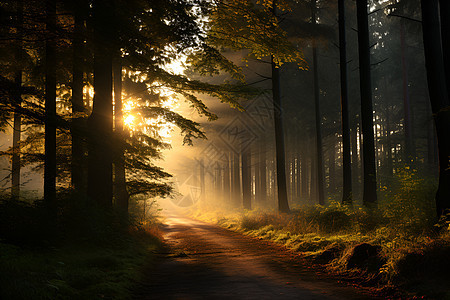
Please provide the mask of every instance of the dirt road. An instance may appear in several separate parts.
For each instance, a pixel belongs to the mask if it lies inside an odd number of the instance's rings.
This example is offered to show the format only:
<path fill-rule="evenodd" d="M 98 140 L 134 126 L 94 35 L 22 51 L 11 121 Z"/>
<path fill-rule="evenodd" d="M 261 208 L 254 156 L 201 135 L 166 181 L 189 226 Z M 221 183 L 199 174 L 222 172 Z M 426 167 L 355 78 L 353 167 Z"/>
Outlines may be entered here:
<path fill-rule="evenodd" d="M 308 268 L 299 256 L 281 247 L 268 242 L 255 239 L 205 223 L 177 215 L 168 215 L 165 223 L 164 236 L 168 249 L 167 253 L 160 253 L 161 258 L 154 266 L 149 267 L 143 283 L 136 296 L 139 299 L 375 299 L 367 294 L 341 283 L 318 276 Z"/>

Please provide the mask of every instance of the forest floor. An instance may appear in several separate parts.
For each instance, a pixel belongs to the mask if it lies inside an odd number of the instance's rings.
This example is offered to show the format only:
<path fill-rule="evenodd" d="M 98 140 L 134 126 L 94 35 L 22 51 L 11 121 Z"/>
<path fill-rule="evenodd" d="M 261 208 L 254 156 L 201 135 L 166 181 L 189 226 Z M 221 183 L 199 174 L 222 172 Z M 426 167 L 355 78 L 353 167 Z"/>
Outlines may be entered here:
<path fill-rule="evenodd" d="M 142 283 L 135 293 L 135 297 L 139 299 L 297 299 L 378 299 L 369 288 L 364 289 L 353 287 L 349 281 L 345 282 L 321 272 L 317 268 L 313 268 L 298 254 L 281 245 L 251 237 L 210 224 L 179 215 L 174 214 L 166 216 L 162 229 L 165 246 L 163 252 L 158 254 L 160 258 L 146 268 Z"/>
<path fill-rule="evenodd" d="M 155 257 L 154 253 L 159 251 L 160 245 L 159 239 L 150 233 L 142 232 L 136 232 L 123 237 L 127 240 L 117 245 L 72 242 L 53 246 L 18 246 L 0 242 L 0 299 L 10 300 L 57 299 L 132 299 L 130 291 L 134 289 L 135 284 L 140 280 L 142 266 L 149 264 Z"/>
<path fill-rule="evenodd" d="M 291 214 L 280 214 L 275 212 L 249 211 L 240 213 L 226 210 L 188 210 L 187 213 L 194 219 L 217 225 L 223 228 L 254 239 L 270 242 L 283 247 L 301 258 L 304 265 L 339 282 L 344 282 L 368 290 L 373 295 L 381 295 L 388 299 L 450 299 L 450 276 L 448 272 L 450 265 L 450 230 L 407 230 L 409 226 L 402 226 L 403 220 L 395 222 L 381 218 L 375 212 L 372 217 L 363 211 L 344 211 L 339 208 L 294 210 Z"/>

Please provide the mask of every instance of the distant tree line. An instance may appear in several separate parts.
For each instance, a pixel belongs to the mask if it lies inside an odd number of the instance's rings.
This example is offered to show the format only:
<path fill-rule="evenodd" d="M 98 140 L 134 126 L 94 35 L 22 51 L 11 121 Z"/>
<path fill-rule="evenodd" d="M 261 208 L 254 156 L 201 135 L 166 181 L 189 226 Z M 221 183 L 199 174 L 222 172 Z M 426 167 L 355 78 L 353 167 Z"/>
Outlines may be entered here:
<path fill-rule="evenodd" d="M 336 199 L 336 193 L 341 193 L 340 199 L 345 206 L 357 201 L 370 209 L 378 207 L 377 191 L 389 184 L 394 174 L 404 167 L 418 169 L 431 176 L 438 175 L 439 187 L 435 198 L 438 217 L 444 215 L 450 204 L 449 182 L 448 115 L 447 79 L 446 22 L 449 7 L 444 1 L 422 1 L 410 0 L 381 2 L 375 1 L 284 1 L 263 1 L 256 3 L 250 1 L 230 0 L 219 2 L 211 20 L 209 39 L 215 45 L 242 52 L 246 57 L 243 69 L 249 82 L 271 91 L 273 99 L 272 109 L 275 113 L 274 125 L 267 124 L 268 131 L 238 156 L 230 152 L 227 159 L 219 161 L 211 177 L 223 193 L 238 191 L 244 208 L 261 205 L 270 197 L 278 197 L 277 204 L 280 211 L 290 211 L 283 198 L 286 193 L 290 203 L 304 203 L 315 199 L 320 204 L 325 204 L 326 196 Z M 270 57 L 275 57 L 276 67 L 269 71 Z M 276 119 L 281 116 L 284 129 L 280 132 Z M 284 137 L 286 141 L 283 149 L 277 140 Z M 216 132 L 223 131 L 222 125 L 217 127 Z M 255 128 L 250 119 L 247 125 Z M 275 142 L 270 135 L 271 131 L 275 136 Z M 427 78 L 428 85 L 423 84 Z"/>

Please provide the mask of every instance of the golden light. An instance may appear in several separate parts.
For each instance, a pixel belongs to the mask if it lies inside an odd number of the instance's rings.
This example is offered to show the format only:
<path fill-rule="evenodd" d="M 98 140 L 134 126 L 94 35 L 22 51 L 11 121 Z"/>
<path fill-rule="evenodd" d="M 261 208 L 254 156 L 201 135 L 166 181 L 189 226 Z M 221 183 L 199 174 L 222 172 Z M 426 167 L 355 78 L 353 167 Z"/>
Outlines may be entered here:
<path fill-rule="evenodd" d="M 131 115 L 127 115 L 124 119 L 124 124 L 129 127 L 133 127 L 135 119 L 135 116 L 130 114 Z"/>

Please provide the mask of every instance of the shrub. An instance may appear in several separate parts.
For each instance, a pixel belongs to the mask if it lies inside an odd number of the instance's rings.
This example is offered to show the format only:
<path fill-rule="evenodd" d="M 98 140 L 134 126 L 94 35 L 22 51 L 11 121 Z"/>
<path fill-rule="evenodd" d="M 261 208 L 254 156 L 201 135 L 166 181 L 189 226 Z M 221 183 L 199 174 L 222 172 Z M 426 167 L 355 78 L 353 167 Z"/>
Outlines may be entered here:
<path fill-rule="evenodd" d="M 390 225 L 398 229 L 415 234 L 422 232 L 423 230 L 432 228 L 436 220 L 435 213 L 435 206 L 434 199 L 436 188 L 436 183 L 434 179 L 408 166 L 404 166 L 394 176 L 390 188 L 384 187 L 384 192 L 381 198 L 380 205 L 380 209 L 383 213 L 383 217 L 388 219 Z"/>

